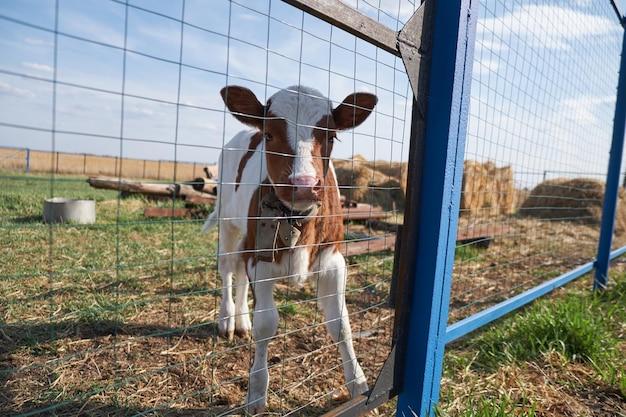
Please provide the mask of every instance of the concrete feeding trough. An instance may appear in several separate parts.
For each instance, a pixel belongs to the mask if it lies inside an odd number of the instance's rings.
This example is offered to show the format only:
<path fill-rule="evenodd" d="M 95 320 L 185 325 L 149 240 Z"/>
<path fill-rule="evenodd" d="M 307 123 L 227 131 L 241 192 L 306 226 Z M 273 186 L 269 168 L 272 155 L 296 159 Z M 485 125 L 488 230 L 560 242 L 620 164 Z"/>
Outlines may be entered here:
<path fill-rule="evenodd" d="M 45 223 L 64 223 L 91 224 L 95 223 L 96 217 L 95 200 L 79 200 L 56 197 L 44 201 L 43 219 Z"/>

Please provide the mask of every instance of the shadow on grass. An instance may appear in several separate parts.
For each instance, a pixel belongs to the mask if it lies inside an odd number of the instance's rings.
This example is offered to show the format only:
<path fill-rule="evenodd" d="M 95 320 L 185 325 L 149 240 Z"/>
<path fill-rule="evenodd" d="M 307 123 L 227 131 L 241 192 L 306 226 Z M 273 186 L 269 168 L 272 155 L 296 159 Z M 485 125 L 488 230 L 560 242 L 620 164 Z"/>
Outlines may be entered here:
<path fill-rule="evenodd" d="M 72 416 L 76 415 L 93 416 L 131 416 L 135 415 L 154 416 L 197 416 L 238 415 L 236 410 L 234 414 L 226 414 L 239 406 L 220 396 L 213 398 L 209 408 L 173 408 L 163 405 L 156 405 L 155 409 L 137 407 L 124 403 L 123 399 L 116 396 L 109 401 L 98 398 L 98 387 L 80 392 L 73 398 L 63 400 L 63 394 L 59 387 L 55 387 L 57 374 L 40 373 L 36 393 L 41 396 L 22 403 L 14 397 L 20 388 L 19 378 L 15 379 L 15 374 L 22 371 L 24 366 L 17 363 L 11 354 L 18 354 L 25 349 L 30 349 L 32 355 L 52 353 L 57 357 L 63 355 L 55 351 L 54 341 L 91 339 L 96 346 L 103 338 L 116 335 L 155 339 L 166 339 L 171 337 L 175 340 L 181 337 L 202 341 L 217 337 L 217 327 L 215 323 L 203 323 L 196 326 L 177 327 L 126 324 L 111 320 L 96 320 L 94 321 L 67 321 L 56 323 L 16 324 L 0 324 L 0 416 L 17 415 L 21 414 L 36 415 Z M 298 416 L 310 416 L 321 415 L 337 404 L 332 403 L 324 407 L 310 404 L 304 407 L 298 412 Z M 207 391 L 206 398 L 211 395 Z"/>
<path fill-rule="evenodd" d="M 93 339 L 96 344 L 98 338 L 113 336 L 127 336 L 143 338 L 177 338 L 184 335 L 187 339 L 204 340 L 217 337 L 217 327 L 215 323 L 204 323 L 193 326 L 181 327 L 171 327 L 155 325 L 142 325 L 126 324 L 112 320 L 98 320 L 94 321 L 67 321 L 55 323 L 17 324 L 0 324 L 0 416 L 14 415 L 17 411 L 8 407 L 14 402 L 11 386 L 14 382 L 11 377 L 16 372 L 20 371 L 21 367 L 17 365 L 11 355 L 25 349 L 30 349 L 33 355 L 44 354 L 55 349 L 51 344 L 64 339 Z M 41 411 L 40 415 L 75 415 L 79 409 L 79 415 L 130 415 L 144 412 L 112 404 L 95 404 L 86 397 L 85 401 L 53 401 L 47 404 L 24 404 L 21 408 L 22 413 L 34 408 Z M 148 415 L 171 415 L 175 416 L 202 415 L 203 410 L 175 410 L 171 412 L 166 410 Z M 53 381 L 44 379 L 40 382 L 42 391 L 53 390 Z M 220 412 L 213 407 L 212 412 Z M 225 404 L 222 411 L 226 411 Z"/>
<path fill-rule="evenodd" d="M 90 400 L 80 401 L 54 402 L 40 406 L 35 409 L 26 409 L 20 413 L 37 413 L 34 415 L 52 415 L 56 417 L 83 416 L 92 416 L 96 417 L 105 416 L 109 417 L 146 416 L 173 417 L 193 417 L 226 415 L 230 416 L 243 415 L 243 411 L 236 409 L 228 405 L 218 405 L 208 408 L 151 408 L 143 409 L 139 407 L 126 406 L 100 402 Z M 330 409 L 313 406 L 308 406 L 299 411 L 302 411 L 295 415 L 303 417 L 308 416 L 316 416 L 321 415 Z M 3 410 L 0 406 L 0 412 L 3 416 L 12 414 L 3 414 L 6 412 L 13 412 L 9 410 Z"/>
<path fill-rule="evenodd" d="M 42 215 L 28 215 L 30 216 L 13 217 L 6 220 L 10 224 L 29 224 L 27 223 L 43 224 L 43 219 Z"/>
<path fill-rule="evenodd" d="M 0 336 L 4 339 L 0 346 L 0 355 L 6 355 L 23 347 L 32 347 L 62 339 L 71 338 L 78 338 L 83 339 L 117 335 L 141 337 L 179 337 L 184 334 L 187 338 L 202 340 L 213 337 L 217 337 L 217 325 L 213 322 L 184 327 L 172 327 L 156 325 L 143 325 L 125 324 L 121 322 L 112 320 L 98 320 L 94 321 L 66 321 L 54 323 L 42 323 L 17 325 L 13 324 L 7 325 L 0 325 Z"/>
<path fill-rule="evenodd" d="M 56 417 L 74 416 L 78 415 L 83 416 L 140 416 L 165 416 L 178 417 L 216 415 L 229 411 L 227 407 L 218 407 L 203 409 L 199 408 L 195 409 L 164 409 L 156 410 L 112 404 L 113 403 L 103 403 L 90 400 L 76 401 L 54 402 L 34 407 L 29 407 L 27 403 L 18 413 L 30 415 L 40 415 L 45 416 L 52 415 Z M 14 410 L 0 408 L 1 415 L 17 415 Z"/>

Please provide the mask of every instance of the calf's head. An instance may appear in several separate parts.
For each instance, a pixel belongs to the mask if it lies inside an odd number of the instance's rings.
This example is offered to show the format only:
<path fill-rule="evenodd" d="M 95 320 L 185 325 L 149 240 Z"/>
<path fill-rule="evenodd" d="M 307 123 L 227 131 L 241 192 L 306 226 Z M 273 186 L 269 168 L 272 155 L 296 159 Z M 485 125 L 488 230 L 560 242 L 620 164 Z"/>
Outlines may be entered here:
<path fill-rule="evenodd" d="M 320 202 L 323 196 L 330 157 L 337 132 L 356 127 L 365 121 L 378 101 L 374 94 L 360 92 L 349 95 L 334 109 L 331 102 L 316 90 L 301 86 L 294 86 L 279 91 L 269 98 L 265 106 L 261 104 L 251 90 L 238 86 L 227 86 L 220 91 L 227 107 L 234 117 L 243 123 L 259 130 L 263 136 L 264 148 L 269 180 L 274 187 L 276 194 L 284 204 L 296 210 L 305 210 Z"/>

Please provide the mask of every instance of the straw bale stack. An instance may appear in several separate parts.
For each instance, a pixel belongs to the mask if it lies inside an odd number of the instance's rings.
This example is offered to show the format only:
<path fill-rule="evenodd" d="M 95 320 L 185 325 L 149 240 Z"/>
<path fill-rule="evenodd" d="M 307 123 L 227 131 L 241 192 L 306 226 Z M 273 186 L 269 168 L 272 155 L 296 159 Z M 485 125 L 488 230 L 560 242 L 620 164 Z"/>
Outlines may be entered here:
<path fill-rule="evenodd" d="M 406 168 L 402 169 L 402 163 L 390 163 L 386 161 L 367 161 L 362 155 L 356 155 L 352 160 L 337 160 L 333 161 L 341 194 L 351 200 L 380 206 L 387 210 L 391 210 L 395 206 L 398 210 L 404 207 L 405 199 L 404 195 L 406 184 Z"/>
<path fill-rule="evenodd" d="M 571 179 L 561 178 L 544 181 L 535 187 L 520 208 L 520 214 L 543 219 L 568 221 L 592 224 L 600 224 L 605 186 L 604 182 L 595 179 L 585 178 L 577 178 Z M 621 234 L 626 230 L 626 206 L 623 201 L 626 193 L 620 187 L 619 194 L 619 201 L 616 216 L 616 231 Z"/>
<path fill-rule="evenodd" d="M 514 213 L 516 206 L 516 197 L 517 193 L 514 186 L 513 170 L 508 166 L 498 168 L 493 162 L 489 161 L 483 163 L 469 160 L 464 163 L 464 170 L 461 203 L 461 212 L 463 215 L 478 216 L 488 216 L 505 215 Z"/>

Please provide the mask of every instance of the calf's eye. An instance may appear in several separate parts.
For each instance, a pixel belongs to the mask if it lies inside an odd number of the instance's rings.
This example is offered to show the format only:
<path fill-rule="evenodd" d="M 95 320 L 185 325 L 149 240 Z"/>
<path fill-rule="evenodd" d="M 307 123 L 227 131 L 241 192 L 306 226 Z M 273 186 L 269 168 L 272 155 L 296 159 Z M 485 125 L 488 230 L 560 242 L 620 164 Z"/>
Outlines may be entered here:
<path fill-rule="evenodd" d="M 273 137 L 270 133 L 265 133 L 265 140 L 269 142 L 270 141 L 274 138 Z"/>

